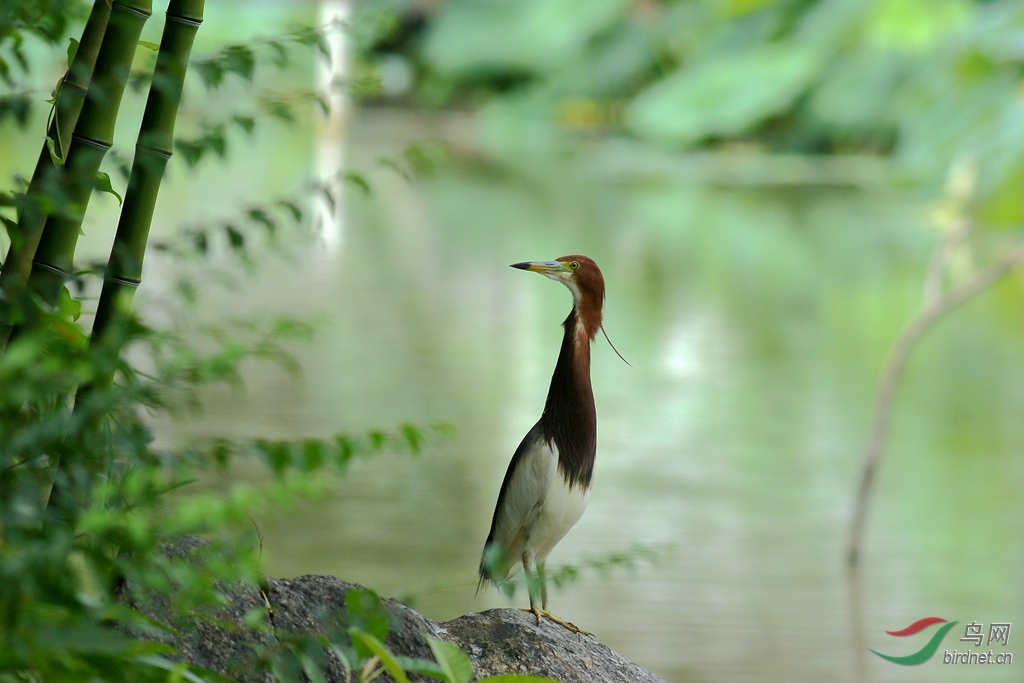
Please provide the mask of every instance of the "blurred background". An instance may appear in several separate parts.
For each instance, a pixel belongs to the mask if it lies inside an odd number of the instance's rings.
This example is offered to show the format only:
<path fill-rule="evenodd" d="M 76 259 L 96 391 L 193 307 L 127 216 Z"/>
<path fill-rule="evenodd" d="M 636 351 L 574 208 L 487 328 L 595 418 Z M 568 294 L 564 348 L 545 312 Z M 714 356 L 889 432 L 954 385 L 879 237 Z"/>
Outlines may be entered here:
<path fill-rule="evenodd" d="M 943 666 L 942 649 L 969 649 L 958 626 L 923 668 L 892 665 L 867 650 L 904 655 L 920 646 L 884 635 L 926 616 L 1024 626 L 1024 418 L 1024 280 L 1014 274 L 942 320 L 915 348 L 892 407 L 892 426 L 869 515 L 858 580 L 846 574 L 844 544 L 886 355 L 921 303 L 929 264 L 943 242 L 946 287 L 966 282 L 1024 239 L 1024 6 L 1017 0 L 389 0 L 291 3 L 211 0 L 192 62 L 243 45 L 252 57 L 211 90 L 209 73 L 193 69 L 178 126 L 179 146 L 158 203 L 154 241 L 230 220 L 255 201 L 301 193 L 310 181 L 340 168 L 345 182 L 309 238 L 281 237 L 266 254 L 238 263 L 221 244 L 201 265 L 152 256 L 136 303 L 157 324 L 174 316 L 166 302 L 190 282 L 194 326 L 231 317 L 293 315 L 315 321 L 315 341 L 292 348 L 302 373 L 247 364 L 243 386 L 210 390 L 196 415 L 157 426 L 167 444 L 216 435 L 293 438 L 443 421 L 456 428 L 415 457 L 400 453 L 361 461 L 315 500 L 254 516 L 270 575 L 332 574 L 402 599 L 435 620 L 526 601 L 486 591 L 474 597 L 477 564 L 502 477 L 517 443 L 540 415 L 570 299 L 564 288 L 506 265 L 578 252 L 595 258 L 607 279 L 606 329 L 632 368 L 597 340 L 592 371 L 599 418 L 598 462 L 589 510 L 551 556 L 551 564 L 581 566 L 581 578 L 552 594 L 551 608 L 668 681 L 1021 681 L 1024 647 L 1015 629 L 1005 650 L 1020 655 L 1011 666 Z M 67 63 L 61 51 L 27 43 L 34 68 L 6 93 L 0 111 L 0 183 L 30 174 L 46 123 L 48 94 Z M 79 258 L 105 259 L 116 222 L 117 199 L 97 194 L 86 218 Z M 295 26 L 323 26 L 338 16 L 346 29 L 274 65 L 277 37 Z M 108 169 L 119 192 L 118 164 L 130 157 L 145 92 L 128 92 Z M 240 464 L 209 487 L 264 476 Z M 587 569 L 621 553 L 633 561 L 604 571 Z M 142 38 L 159 41 L 162 2 Z"/>

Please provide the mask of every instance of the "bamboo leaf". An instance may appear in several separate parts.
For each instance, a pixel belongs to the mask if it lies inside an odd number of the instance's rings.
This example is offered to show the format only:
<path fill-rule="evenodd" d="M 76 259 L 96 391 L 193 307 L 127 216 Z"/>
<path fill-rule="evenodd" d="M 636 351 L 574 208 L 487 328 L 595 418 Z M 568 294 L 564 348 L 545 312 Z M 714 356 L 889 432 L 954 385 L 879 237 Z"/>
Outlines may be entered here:
<path fill-rule="evenodd" d="M 277 225 L 265 210 L 258 208 L 253 208 L 247 211 L 247 216 L 253 221 L 264 225 L 270 235 L 274 235 L 277 229 Z"/>
<path fill-rule="evenodd" d="M 284 45 L 277 41 L 270 41 L 269 43 L 270 47 L 274 50 L 275 54 L 272 59 L 274 64 L 280 69 L 284 69 L 288 65 L 289 61 L 287 49 Z"/>
<path fill-rule="evenodd" d="M 70 317 L 73 321 L 77 321 L 81 314 L 81 301 L 73 298 L 67 286 L 64 286 L 58 295 L 57 308 L 61 315 L 65 317 Z"/>
<path fill-rule="evenodd" d="M 387 615 L 379 596 L 371 590 L 350 589 L 346 594 L 346 608 L 348 623 L 353 627 L 382 642 L 387 637 L 388 627 Z M 368 651 L 364 648 L 359 648 L 357 644 L 352 642 L 361 650 L 360 654 L 365 657 L 375 653 Z"/>
<path fill-rule="evenodd" d="M 273 117 L 288 123 L 294 123 L 294 115 L 290 106 L 286 103 L 279 100 L 267 98 L 261 98 L 260 105 L 264 112 Z"/>
<path fill-rule="evenodd" d="M 143 41 L 138 41 L 138 45 L 145 48 L 155 52 L 159 50 L 160 46 L 158 43 L 154 43 L 149 41 Z"/>
<path fill-rule="evenodd" d="M 397 683 L 409 683 L 408 678 L 393 654 L 386 648 L 380 640 L 360 629 L 354 627 L 349 629 L 350 636 L 354 644 L 359 643 L 378 657 L 381 663 Z"/>
<path fill-rule="evenodd" d="M 67 50 L 67 61 L 69 68 L 73 60 L 79 46 L 79 41 L 74 38 L 69 38 L 69 44 Z"/>
<path fill-rule="evenodd" d="M 232 117 L 233 121 L 248 134 L 252 134 L 255 124 L 255 120 L 252 116 L 242 115 L 236 115 Z"/>
<path fill-rule="evenodd" d="M 185 140 L 177 140 L 174 142 L 175 150 L 181 154 L 190 168 L 195 166 L 201 159 L 203 155 L 204 149 L 201 145 Z"/>
<path fill-rule="evenodd" d="M 300 683 L 303 677 L 301 666 L 295 654 L 289 651 L 286 651 L 275 655 L 271 662 L 271 671 L 280 683 Z"/>
<path fill-rule="evenodd" d="M 365 195 L 369 196 L 371 193 L 371 188 L 367 180 L 360 174 L 353 172 L 347 172 L 343 178 L 344 182 L 351 184 L 361 190 Z"/>
<path fill-rule="evenodd" d="M 325 59 L 330 59 L 330 53 L 324 37 L 321 33 L 314 28 L 308 27 L 297 32 L 295 40 L 300 44 L 308 46 L 316 46 L 318 50 Z"/>
<path fill-rule="evenodd" d="M 301 222 L 303 216 L 301 208 L 294 202 L 289 200 L 279 200 L 277 203 L 288 211 L 296 223 Z"/>
<path fill-rule="evenodd" d="M 224 70 L 217 61 L 212 60 L 204 60 L 200 61 L 195 64 L 195 69 L 208 91 L 216 88 L 221 84 L 224 74 Z"/>
<path fill-rule="evenodd" d="M 445 673 L 449 683 L 467 683 L 473 677 L 473 668 L 469 656 L 459 648 L 452 644 L 432 637 L 426 636 L 429 645 L 440 667 Z"/>
<path fill-rule="evenodd" d="M 109 175 L 103 171 L 96 174 L 95 188 L 96 190 L 114 195 L 117 199 L 120 206 L 123 202 L 122 196 L 117 191 L 113 189 Z"/>
<path fill-rule="evenodd" d="M 231 225 L 225 227 L 227 233 L 230 245 L 236 251 L 244 248 L 244 237 L 241 232 Z"/>
<path fill-rule="evenodd" d="M 255 58 L 251 49 L 244 45 L 233 45 L 226 48 L 221 59 L 221 63 L 224 69 L 228 72 L 234 73 L 251 82 L 255 65 Z"/>
<path fill-rule="evenodd" d="M 554 679 L 544 677 L 516 674 L 504 674 L 477 680 L 477 683 L 559 683 Z"/>
<path fill-rule="evenodd" d="M 192 236 L 192 242 L 197 251 L 198 251 L 205 255 L 208 251 L 208 237 L 206 231 L 195 231 Z"/>
<path fill-rule="evenodd" d="M 52 136 L 46 136 L 46 143 L 47 149 L 54 164 L 58 166 L 62 166 L 64 161 L 58 149 L 56 142 Z"/>
<path fill-rule="evenodd" d="M 447 683 L 450 680 L 444 670 L 436 663 L 426 659 L 398 656 L 396 656 L 396 660 L 401 667 L 408 673 L 416 673 L 429 676 Z"/>

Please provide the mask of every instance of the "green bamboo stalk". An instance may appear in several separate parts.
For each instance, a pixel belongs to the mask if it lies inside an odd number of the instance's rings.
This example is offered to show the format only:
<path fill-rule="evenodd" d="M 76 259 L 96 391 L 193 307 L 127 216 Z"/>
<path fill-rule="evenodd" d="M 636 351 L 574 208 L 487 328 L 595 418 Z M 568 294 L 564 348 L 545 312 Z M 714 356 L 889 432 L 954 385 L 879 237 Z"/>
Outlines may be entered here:
<path fill-rule="evenodd" d="M 58 169 L 51 155 L 48 144 L 44 142 L 23 203 L 20 207 L 17 226 L 10 236 L 11 243 L 0 273 L 0 289 L 11 303 L 16 300 L 27 284 L 32 264 L 48 213 L 47 207 L 54 199 L 53 186 Z M 53 115 L 47 134 L 62 158 L 66 151 L 81 112 L 111 11 L 110 0 L 96 0 L 82 33 L 80 42 L 68 70 L 57 91 Z M 0 354 L 4 350 L 14 321 L 9 317 L 0 317 Z"/>
<path fill-rule="evenodd" d="M 194 38 L 203 18 L 204 0 L 171 0 L 167 10 L 167 17 L 153 78 L 141 127 L 128 186 L 107 268 L 90 341 L 92 347 L 106 345 L 115 359 L 120 347 L 116 330 L 127 318 L 136 289 L 141 282 L 143 262 L 157 197 L 167 162 L 171 156 L 175 122 Z M 108 388 L 113 381 L 113 365 L 94 382 L 94 388 Z"/>
<path fill-rule="evenodd" d="M 59 189 L 69 208 L 47 218 L 36 252 L 28 283 L 30 288 L 47 304 L 53 305 L 65 283 L 72 275 L 74 255 L 83 219 L 101 162 L 112 143 L 118 111 L 143 26 L 152 12 L 152 0 L 112 0 L 110 18 L 99 51 L 93 76 L 72 138 L 63 170 L 57 177 Z"/>

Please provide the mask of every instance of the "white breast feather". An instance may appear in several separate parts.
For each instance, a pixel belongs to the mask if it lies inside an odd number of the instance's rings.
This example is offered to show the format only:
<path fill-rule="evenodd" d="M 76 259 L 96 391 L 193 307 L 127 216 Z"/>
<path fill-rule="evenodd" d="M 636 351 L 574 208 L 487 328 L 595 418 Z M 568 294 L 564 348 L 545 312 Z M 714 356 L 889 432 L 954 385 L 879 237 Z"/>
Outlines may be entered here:
<path fill-rule="evenodd" d="M 586 508 L 590 489 L 579 485 L 570 488 L 564 477 L 558 470 L 558 454 L 556 445 L 541 440 L 524 454 L 514 473 L 504 499 L 495 529 L 494 541 L 502 548 L 509 563 L 509 577 L 519 571 L 524 553 L 539 562 L 544 561 L 553 548 L 578 521 Z"/>

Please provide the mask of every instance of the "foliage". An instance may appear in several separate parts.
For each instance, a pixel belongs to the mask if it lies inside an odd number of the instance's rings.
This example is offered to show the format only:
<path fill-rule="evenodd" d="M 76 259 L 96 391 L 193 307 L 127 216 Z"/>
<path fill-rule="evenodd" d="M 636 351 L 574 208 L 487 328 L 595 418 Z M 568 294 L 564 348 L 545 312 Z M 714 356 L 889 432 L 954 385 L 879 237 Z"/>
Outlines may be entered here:
<path fill-rule="evenodd" d="M 398 449 L 418 454 L 429 439 L 449 428 L 403 424 L 394 429 L 298 440 L 212 438 L 167 446 L 155 445 L 152 424 L 156 416 L 182 417 L 202 408 L 202 389 L 214 383 L 240 384 L 240 366 L 251 359 L 268 360 L 297 371 L 287 345 L 310 337 L 310 325 L 290 319 L 228 321 L 199 328 L 183 323 L 197 287 L 180 286 L 169 325 L 151 326 L 143 315 L 120 316 L 103 338 L 90 340 L 80 317 L 81 304 L 65 286 L 53 307 L 29 293 L 4 290 L 0 306 L 3 321 L 19 324 L 18 333 L 0 354 L 0 681 L 156 680 L 223 681 L 226 677 L 176 661 L 174 648 L 156 639 L 173 628 L 126 607 L 126 596 L 164 595 L 177 613 L 214 620 L 212 608 L 228 602 L 232 583 L 261 584 L 258 539 L 251 529 L 251 512 L 323 490 L 326 472 L 343 472 L 354 458 Z M 431 641 L 437 662 L 396 658 L 382 645 L 388 633 L 379 598 L 369 591 L 350 594 L 346 628 L 331 641 L 326 634 L 312 641 L 281 632 L 277 649 L 257 652 L 259 661 L 281 681 L 324 680 L 320 669 L 327 651 L 339 656 L 357 680 L 369 681 L 385 670 L 399 682 L 412 670 L 452 683 L 465 683 L 473 676 L 468 657 L 448 644 Z M 258 253 L 304 235 L 308 193 L 245 207 L 240 219 L 187 229 L 180 240 L 154 245 L 174 259 L 203 257 L 222 239 L 227 251 L 252 264 Z M 322 27 L 293 30 L 283 37 L 226 47 L 214 56 L 196 61 L 194 70 L 206 88 L 217 89 L 230 73 L 251 84 L 264 53 L 279 70 L 289 67 L 288 51 L 297 45 L 326 52 Z M 81 5 L 51 1 L 19 4 L 0 10 L 0 49 L 7 45 L 25 72 L 30 66 L 20 45 L 24 34 L 35 34 L 56 47 Z M 226 155 L 225 126 L 232 125 L 251 135 L 258 118 L 291 119 L 293 102 L 326 102 L 317 93 L 260 94 L 257 111 L 231 114 L 219 124 L 201 123 L 202 136 L 176 145 L 191 168 L 209 152 Z M 225 495 L 197 490 L 189 485 L 242 459 L 262 463 L 268 477 L 262 485 L 234 485 Z M 168 540 L 196 534 L 209 540 L 198 563 L 166 553 Z M 45 192 L 37 204 L 51 214 L 76 211 Z M 25 210 L 24 190 L 0 195 L 1 206 Z M 269 610 L 247 615 L 253 627 L 274 630 Z M 104 270 L 98 265 L 77 273 L 71 284 L 75 288 Z M 98 190 L 115 193 L 108 174 L 98 176 Z M 0 55 L 0 76 L 11 84 L 7 62 Z M 408 163 L 422 171 L 427 159 L 409 155 Z M 332 195 L 328 185 L 316 185 L 312 196 Z M 350 172 L 348 181 L 365 188 L 363 178 Z M 144 87 L 149 76 L 135 74 L 135 86 Z M 117 372 L 113 386 L 96 381 Z M 17 111 L 18 121 L 27 122 L 27 111 Z"/>
<path fill-rule="evenodd" d="M 989 225 L 1018 226 L 1024 219 L 1024 196 L 1017 190 L 1024 166 L 1024 109 L 1018 92 L 1024 72 L 1024 6 L 1015 0 L 652 0 L 648 2 L 557 0 L 443 3 L 427 15 L 409 0 L 378 0 L 360 5 L 356 19 L 373 28 L 360 40 L 363 69 L 381 74 L 383 93 L 392 91 L 387 78 L 401 61 L 415 77 L 400 97 L 433 105 L 472 105 L 491 135 L 528 140 L 594 130 L 623 134 L 673 149 L 721 148 L 738 140 L 770 152 L 884 154 L 900 161 L 907 177 L 937 190 L 956 159 L 968 158 L 979 164 L 978 215 Z"/>

